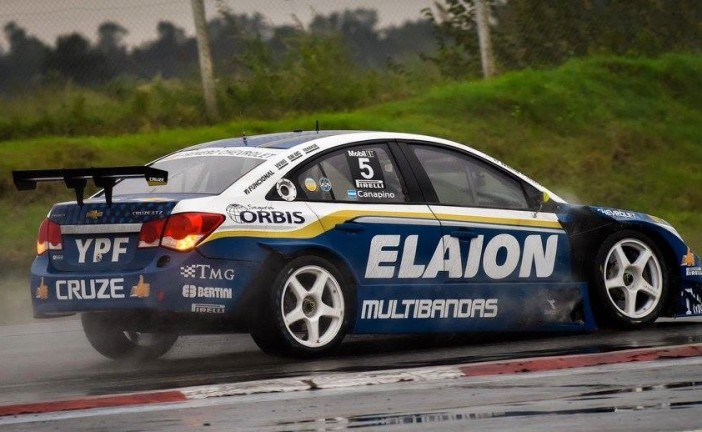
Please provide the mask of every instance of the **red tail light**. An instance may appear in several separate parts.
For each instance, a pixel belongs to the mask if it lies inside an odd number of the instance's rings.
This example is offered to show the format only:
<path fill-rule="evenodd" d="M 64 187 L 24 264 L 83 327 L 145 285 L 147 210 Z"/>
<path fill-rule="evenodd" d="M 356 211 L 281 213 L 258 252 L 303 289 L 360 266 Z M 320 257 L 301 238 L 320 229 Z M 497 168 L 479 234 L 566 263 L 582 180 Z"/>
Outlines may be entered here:
<path fill-rule="evenodd" d="M 161 219 L 144 223 L 140 231 L 138 245 L 139 248 L 159 247 L 164 227 L 166 223 L 166 219 Z"/>
<path fill-rule="evenodd" d="M 40 226 L 37 241 L 37 255 L 41 255 L 48 250 L 62 250 L 62 239 L 60 225 L 46 218 Z"/>
<path fill-rule="evenodd" d="M 166 222 L 161 241 L 161 246 L 178 251 L 187 251 L 193 249 L 200 241 L 211 233 L 224 221 L 225 217 L 221 214 L 199 213 L 182 213 L 171 215 Z"/>

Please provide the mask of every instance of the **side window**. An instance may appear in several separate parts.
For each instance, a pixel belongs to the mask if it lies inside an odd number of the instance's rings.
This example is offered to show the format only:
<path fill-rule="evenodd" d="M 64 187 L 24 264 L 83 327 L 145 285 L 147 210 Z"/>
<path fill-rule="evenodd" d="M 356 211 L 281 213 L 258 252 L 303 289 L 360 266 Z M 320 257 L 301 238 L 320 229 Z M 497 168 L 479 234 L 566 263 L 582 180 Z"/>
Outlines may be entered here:
<path fill-rule="evenodd" d="M 482 207 L 516 209 L 528 209 L 527 198 L 519 181 L 489 164 L 456 151 L 427 146 L 412 145 L 411 147 L 428 176 L 440 204 L 473 207 Z"/>
<path fill-rule="evenodd" d="M 371 144 L 359 146 L 348 147 L 320 157 L 293 177 L 298 186 L 298 199 L 305 199 L 311 201 L 328 201 L 394 203 L 402 203 L 406 201 L 398 171 L 390 156 L 387 146 L 380 144 Z"/>

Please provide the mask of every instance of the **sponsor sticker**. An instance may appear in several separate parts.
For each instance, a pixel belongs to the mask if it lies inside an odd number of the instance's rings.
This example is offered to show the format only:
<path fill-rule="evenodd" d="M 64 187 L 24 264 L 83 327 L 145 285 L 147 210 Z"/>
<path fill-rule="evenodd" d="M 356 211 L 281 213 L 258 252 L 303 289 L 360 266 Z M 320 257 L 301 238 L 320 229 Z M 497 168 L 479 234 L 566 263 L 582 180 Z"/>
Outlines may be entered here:
<path fill-rule="evenodd" d="M 239 204 L 230 204 L 226 210 L 230 218 L 235 222 L 239 224 L 263 224 L 286 225 L 296 225 L 303 224 L 305 221 L 301 211 L 278 211 L 269 206 L 254 206 L 252 205 L 246 206 Z"/>
<path fill-rule="evenodd" d="M 97 220 L 99 218 L 103 216 L 103 212 L 96 210 L 92 210 L 86 213 L 86 217 L 93 220 Z"/>
<path fill-rule="evenodd" d="M 313 144 L 303 148 L 303 151 L 306 153 L 304 154 L 308 154 L 319 149 L 319 147 L 317 144 Z"/>
<path fill-rule="evenodd" d="M 331 181 L 327 178 L 322 176 L 319 180 L 320 189 L 325 192 L 329 192 L 332 188 L 332 186 Z"/>
<path fill-rule="evenodd" d="M 288 161 L 284 159 L 281 160 L 274 164 L 279 171 L 288 165 Z"/>
<path fill-rule="evenodd" d="M 355 179 L 355 184 L 358 189 L 383 189 L 385 188 L 384 181 L 382 180 L 361 180 L 357 179 L 356 181 Z"/>
<path fill-rule="evenodd" d="M 133 286 L 130 293 L 130 297 L 145 298 L 149 297 L 150 293 L 150 284 L 145 282 L 143 275 L 140 275 L 137 285 Z"/>
<path fill-rule="evenodd" d="M 305 187 L 308 191 L 313 192 L 317 191 L 317 185 L 316 181 L 312 178 L 306 178 L 304 182 Z"/>
<path fill-rule="evenodd" d="M 184 285 L 182 289 L 182 296 L 185 298 L 195 298 L 218 299 L 231 299 L 233 295 L 233 291 L 231 288 L 211 287 L 205 287 L 193 285 Z"/>
<path fill-rule="evenodd" d="M 387 199 L 394 199 L 396 196 L 394 192 L 384 191 L 370 191 L 358 190 L 357 194 L 359 198 L 364 198 Z"/>
<path fill-rule="evenodd" d="M 195 303 L 191 305 L 191 311 L 197 313 L 223 314 L 225 311 L 225 306 L 217 304 L 203 304 Z"/>
<path fill-rule="evenodd" d="M 302 157 L 303 156 L 301 152 L 299 151 L 295 151 L 295 152 L 289 155 L 288 158 L 289 161 L 292 162 Z"/>
<path fill-rule="evenodd" d="M 385 185 L 382 170 L 375 150 L 347 150 L 346 154 L 352 178 L 357 189 L 384 189 Z"/>
<path fill-rule="evenodd" d="M 357 200 L 358 196 L 357 191 L 354 189 L 351 189 L 347 190 L 347 197 L 351 200 Z"/>
<path fill-rule="evenodd" d="M 168 183 L 167 182 L 166 178 L 162 177 L 151 176 L 146 178 L 147 184 L 150 186 L 158 186 L 165 185 Z"/>
<path fill-rule="evenodd" d="M 285 178 L 278 181 L 276 185 L 276 189 L 279 196 L 284 200 L 290 202 L 295 200 L 297 192 L 295 186 L 291 180 Z"/>
<path fill-rule="evenodd" d="M 121 299 L 125 298 L 124 287 L 124 278 L 100 278 L 87 280 L 77 279 L 56 280 L 54 284 L 56 299 L 60 301 L 73 300 L 84 300 Z"/>
<path fill-rule="evenodd" d="M 171 160 L 194 157 L 211 156 L 223 156 L 242 157 L 260 159 L 267 159 L 279 154 L 263 148 L 238 148 L 232 147 L 230 148 L 213 148 L 182 151 L 167 157 L 166 160 Z"/>
<path fill-rule="evenodd" d="M 163 210 L 141 210 L 139 211 L 133 211 L 131 214 L 134 216 L 158 216 L 163 214 Z"/>
<path fill-rule="evenodd" d="M 702 299 L 700 295 L 698 290 L 691 288 L 686 288 L 680 293 L 682 298 L 685 303 L 686 309 L 686 315 L 698 315 L 702 314 Z"/>
<path fill-rule="evenodd" d="M 78 261 L 81 265 L 86 262 L 89 258 L 93 264 L 101 262 L 106 258 L 114 263 L 118 262 L 121 256 L 127 253 L 127 246 L 129 242 L 129 237 L 117 237 L 113 239 L 105 237 L 98 238 L 75 239 L 76 246 L 79 253 Z"/>
<path fill-rule="evenodd" d="M 632 219 L 636 219 L 637 217 L 635 213 L 621 210 L 613 209 L 607 209 L 597 208 L 596 210 L 601 213 L 608 216 L 613 217 L 618 217 Z"/>
<path fill-rule="evenodd" d="M 269 170 L 260 177 L 254 182 L 245 189 L 244 188 L 244 192 L 247 196 L 249 194 L 257 188 L 264 182 L 274 175 L 273 171 Z"/>
<path fill-rule="evenodd" d="M 431 259 L 428 263 L 418 263 L 415 259 L 420 235 L 410 235 L 402 239 L 401 235 L 376 235 L 371 239 L 365 277 L 375 279 L 388 279 L 392 278 L 409 279 L 413 278 L 434 279 L 441 272 L 447 272 L 448 279 L 470 279 L 481 273 L 494 280 L 499 280 L 514 276 L 524 279 L 549 277 L 554 273 L 558 243 L 558 234 L 553 234 L 548 236 L 537 234 L 529 235 L 520 242 L 516 237 L 506 233 L 497 235 L 488 240 L 483 234 L 472 238 L 467 246 L 467 261 L 462 260 L 462 253 L 463 244 L 455 237 L 448 235 L 439 240 Z"/>
<path fill-rule="evenodd" d="M 688 248 L 686 255 L 682 256 L 681 266 L 684 266 L 691 267 L 695 265 L 695 258 L 694 254 L 690 248 Z"/>
<path fill-rule="evenodd" d="M 494 318 L 498 315 L 498 299 L 480 299 L 420 299 L 364 300 L 362 304 L 361 319 L 387 320 L 408 319 L 443 319 Z"/>
<path fill-rule="evenodd" d="M 182 277 L 187 278 L 210 280 L 225 280 L 230 281 L 235 279 L 235 270 L 231 268 L 223 268 L 217 267 L 207 264 L 192 264 L 194 265 L 182 266 L 180 268 L 180 273 Z"/>
<path fill-rule="evenodd" d="M 42 300 L 47 300 L 48 298 L 49 290 L 48 286 L 44 283 L 44 279 L 42 276 L 40 283 L 40 285 L 36 288 L 35 293 L 35 298 Z"/>

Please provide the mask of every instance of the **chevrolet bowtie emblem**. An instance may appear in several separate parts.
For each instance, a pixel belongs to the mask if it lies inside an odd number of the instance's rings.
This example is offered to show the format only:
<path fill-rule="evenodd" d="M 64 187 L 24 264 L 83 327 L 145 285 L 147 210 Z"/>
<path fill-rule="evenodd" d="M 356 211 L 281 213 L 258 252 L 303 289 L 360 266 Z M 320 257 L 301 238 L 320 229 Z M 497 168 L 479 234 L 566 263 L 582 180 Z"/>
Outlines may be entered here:
<path fill-rule="evenodd" d="M 95 220 L 103 216 L 103 212 L 96 210 L 92 210 L 88 212 L 87 212 L 86 216 L 87 218 Z"/>

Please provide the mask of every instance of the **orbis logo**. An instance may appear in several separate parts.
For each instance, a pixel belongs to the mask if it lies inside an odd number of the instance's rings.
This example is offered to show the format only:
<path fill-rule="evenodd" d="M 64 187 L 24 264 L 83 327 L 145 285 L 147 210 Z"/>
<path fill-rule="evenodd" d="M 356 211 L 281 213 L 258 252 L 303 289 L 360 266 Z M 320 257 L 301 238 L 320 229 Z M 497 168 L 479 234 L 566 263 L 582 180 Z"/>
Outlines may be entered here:
<path fill-rule="evenodd" d="M 474 278 L 481 270 L 488 278 L 496 280 L 504 279 L 516 274 L 520 278 L 547 278 L 553 274 L 557 252 L 558 234 L 553 234 L 546 237 L 537 234 L 529 235 L 521 242 L 515 237 L 509 234 L 499 234 L 487 241 L 482 234 L 472 238 L 468 246 L 466 262 L 462 261 L 461 244 L 457 238 L 445 234 L 437 245 L 429 263 L 416 263 L 416 255 L 419 235 L 409 235 L 402 241 L 401 235 L 376 235 L 371 240 L 365 277 L 384 279 L 395 278 L 436 278 L 440 272 L 446 272 L 449 278 Z"/>
<path fill-rule="evenodd" d="M 268 209 L 263 209 L 259 207 L 249 207 L 239 204 L 232 204 L 227 207 L 227 212 L 230 218 L 235 222 L 241 224 L 286 224 L 290 225 L 301 224 L 306 222 L 300 211 L 279 211 Z"/>

